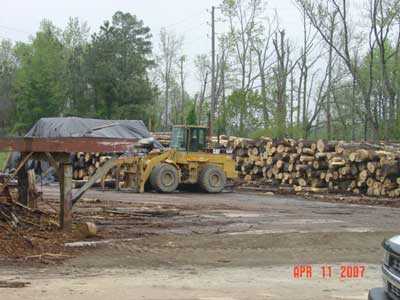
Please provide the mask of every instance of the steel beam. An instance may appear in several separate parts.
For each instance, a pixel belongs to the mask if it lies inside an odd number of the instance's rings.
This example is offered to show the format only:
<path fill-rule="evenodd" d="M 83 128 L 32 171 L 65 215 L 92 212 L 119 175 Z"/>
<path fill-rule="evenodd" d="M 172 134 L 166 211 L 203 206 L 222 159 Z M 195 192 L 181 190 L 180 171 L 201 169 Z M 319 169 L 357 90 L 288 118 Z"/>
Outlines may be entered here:
<path fill-rule="evenodd" d="M 85 152 L 122 153 L 131 150 L 133 145 L 139 140 L 137 139 L 126 139 L 108 138 L 86 137 L 49 138 L 39 138 L 26 137 L 22 138 L 0 138 L 0 151 L 36 152 L 64 153 Z"/>

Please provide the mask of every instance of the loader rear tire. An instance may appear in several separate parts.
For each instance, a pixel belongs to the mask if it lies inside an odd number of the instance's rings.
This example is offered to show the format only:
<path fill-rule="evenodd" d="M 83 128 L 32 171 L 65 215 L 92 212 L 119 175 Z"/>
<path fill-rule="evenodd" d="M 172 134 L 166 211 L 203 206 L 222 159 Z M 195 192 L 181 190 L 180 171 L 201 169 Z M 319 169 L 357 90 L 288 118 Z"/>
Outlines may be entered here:
<path fill-rule="evenodd" d="M 226 178 L 225 174 L 221 168 L 217 166 L 213 165 L 206 165 L 201 171 L 199 177 L 199 184 L 201 188 L 205 191 L 209 193 L 217 193 L 221 192 L 224 188 L 226 183 Z"/>
<path fill-rule="evenodd" d="M 175 191 L 179 184 L 178 171 L 173 165 L 165 163 L 161 163 L 152 170 L 150 177 L 150 183 L 155 190 L 159 192 L 168 193 Z"/>

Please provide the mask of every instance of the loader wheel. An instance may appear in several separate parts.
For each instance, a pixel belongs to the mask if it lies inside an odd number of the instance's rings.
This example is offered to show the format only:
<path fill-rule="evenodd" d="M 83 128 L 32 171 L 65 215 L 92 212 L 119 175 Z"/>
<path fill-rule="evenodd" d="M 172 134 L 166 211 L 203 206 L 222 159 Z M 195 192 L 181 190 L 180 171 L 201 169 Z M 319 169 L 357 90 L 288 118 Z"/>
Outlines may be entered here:
<path fill-rule="evenodd" d="M 221 168 L 217 166 L 211 165 L 206 165 L 201 171 L 199 177 L 199 184 L 201 188 L 205 191 L 209 193 L 217 193 L 221 192 L 224 188 L 226 183 L 226 178 L 225 174 Z"/>
<path fill-rule="evenodd" d="M 161 164 L 157 166 L 152 170 L 150 178 L 150 182 L 153 188 L 159 192 L 169 193 L 175 191 L 178 186 L 179 182 L 178 173 L 177 169 L 173 166 L 169 164 L 165 163 L 161 163 Z"/>

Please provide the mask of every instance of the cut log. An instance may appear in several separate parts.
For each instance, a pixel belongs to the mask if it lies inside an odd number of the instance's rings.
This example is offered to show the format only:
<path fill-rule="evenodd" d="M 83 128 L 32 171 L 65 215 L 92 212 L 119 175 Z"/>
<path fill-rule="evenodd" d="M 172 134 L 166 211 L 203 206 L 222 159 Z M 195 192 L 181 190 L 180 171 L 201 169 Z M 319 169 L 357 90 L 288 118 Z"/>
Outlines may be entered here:
<path fill-rule="evenodd" d="M 317 141 L 317 148 L 318 152 L 322 153 L 327 152 L 331 152 L 335 151 L 335 144 L 336 143 L 332 142 L 325 141 L 321 139 Z"/>

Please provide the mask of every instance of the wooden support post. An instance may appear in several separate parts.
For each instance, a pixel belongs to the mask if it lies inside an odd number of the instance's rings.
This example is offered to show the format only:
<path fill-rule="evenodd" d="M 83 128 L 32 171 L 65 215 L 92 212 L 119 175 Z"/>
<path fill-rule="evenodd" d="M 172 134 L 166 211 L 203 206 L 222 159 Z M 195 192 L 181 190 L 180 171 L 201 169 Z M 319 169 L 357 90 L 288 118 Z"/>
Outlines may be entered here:
<path fill-rule="evenodd" d="M 121 169 L 120 165 L 117 165 L 115 169 L 115 190 L 118 191 L 120 190 L 120 169 Z"/>
<path fill-rule="evenodd" d="M 26 206 L 28 205 L 29 195 L 29 183 L 26 165 L 25 166 L 26 161 L 25 160 L 27 153 L 21 153 L 21 164 L 24 164 L 19 166 L 20 167 L 17 173 L 18 185 L 18 202 Z"/>
<path fill-rule="evenodd" d="M 31 170 L 27 171 L 28 185 L 28 207 L 32 209 L 36 209 L 38 208 L 37 204 L 38 198 L 40 194 L 36 191 L 36 177 L 35 172 L 32 168 Z"/>
<path fill-rule="evenodd" d="M 72 187 L 73 189 L 72 180 L 72 175 L 73 171 L 72 168 L 72 164 L 68 162 L 62 162 L 60 165 L 60 171 L 61 175 L 60 182 L 60 216 L 59 214 L 60 227 L 65 230 L 70 230 L 72 227 Z"/>

